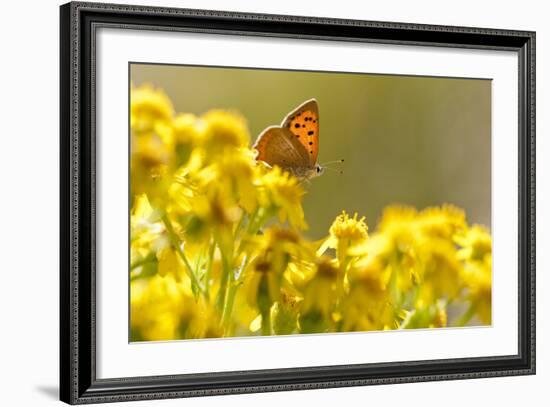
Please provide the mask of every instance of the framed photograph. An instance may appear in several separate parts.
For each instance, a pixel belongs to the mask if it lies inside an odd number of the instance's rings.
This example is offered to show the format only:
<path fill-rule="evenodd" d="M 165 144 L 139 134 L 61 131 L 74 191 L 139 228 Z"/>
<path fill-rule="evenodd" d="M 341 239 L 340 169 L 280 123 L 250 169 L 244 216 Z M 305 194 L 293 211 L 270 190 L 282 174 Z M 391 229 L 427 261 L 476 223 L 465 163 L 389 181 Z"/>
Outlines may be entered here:
<path fill-rule="evenodd" d="M 531 374 L 535 374 L 535 36 L 534 32 L 87 3 L 61 5 L 60 71 L 61 81 L 61 265 L 60 276 L 61 400 L 71 404 L 167 398 Z"/>

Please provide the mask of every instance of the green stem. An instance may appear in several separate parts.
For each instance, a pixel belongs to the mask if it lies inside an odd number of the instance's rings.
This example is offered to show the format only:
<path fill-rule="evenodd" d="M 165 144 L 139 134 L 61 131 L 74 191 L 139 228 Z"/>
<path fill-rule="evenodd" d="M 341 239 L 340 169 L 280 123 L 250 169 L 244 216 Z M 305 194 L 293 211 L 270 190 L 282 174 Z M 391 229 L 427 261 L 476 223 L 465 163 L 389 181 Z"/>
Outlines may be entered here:
<path fill-rule="evenodd" d="M 235 297 L 238 289 L 242 282 L 243 271 L 248 264 L 249 257 L 247 255 L 244 260 L 239 269 L 239 275 L 238 279 L 232 281 L 229 285 L 222 314 L 222 322 L 225 327 L 225 324 L 230 322 L 232 314 Z"/>
<path fill-rule="evenodd" d="M 222 273 L 220 281 L 220 285 L 216 301 L 216 305 L 219 310 L 223 311 L 225 305 L 225 301 L 228 282 L 231 271 L 230 264 L 225 254 L 221 250 L 222 262 Z"/>
<path fill-rule="evenodd" d="M 234 235 L 235 241 L 240 234 L 242 228 L 243 228 L 246 218 L 247 213 L 244 210 L 235 229 Z"/>
<path fill-rule="evenodd" d="M 341 309 L 341 304 L 345 294 L 344 285 L 344 281 L 349 267 L 350 261 L 348 256 L 345 255 L 340 257 L 339 262 L 339 267 L 338 274 L 336 277 L 336 294 L 335 305 L 334 310 L 339 313 Z"/>
<path fill-rule="evenodd" d="M 239 275 L 237 280 L 236 281 L 240 283 L 243 281 L 244 271 L 248 265 L 249 263 L 250 257 L 246 254 L 243 262 L 239 270 Z"/>
<path fill-rule="evenodd" d="M 224 270 L 224 274 L 226 281 L 223 283 L 228 285 L 223 302 L 222 317 L 222 323 L 225 328 L 230 324 L 236 292 L 241 283 L 233 277 L 236 277 L 231 268 L 226 275 Z M 240 235 L 247 219 L 247 215 L 244 211 L 234 232 L 233 238 L 234 242 L 239 241 L 238 250 L 237 248 L 236 258 L 238 258 L 242 249 L 242 239 Z M 239 281 L 242 277 L 242 273 L 248 262 L 248 257 L 246 257 L 238 271 Z M 249 220 L 249 226 L 250 228 L 250 223 L 257 213 L 256 210 Z"/>
<path fill-rule="evenodd" d="M 467 311 L 457 320 L 456 325 L 462 327 L 466 325 L 471 319 L 475 314 L 475 308 L 474 304 L 471 304 Z"/>
<path fill-rule="evenodd" d="M 390 261 L 391 272 L 389 283 L 389 289 L 391 298 L 394 305 L 396 309 L 403 309 L 403 297 L 398 288 L 398 275 L 400 267 L 399 266 L 399 260 L 393 255 Z"/>
<path fill-rule="evenodd" d="M 205 285 L 205 297 L 208 301 L 209 300 L 210 296 L 210 281 L 212 270 L 214 254 L 216 245 L 215 243 L 210 241 L 209 244 L 210 245 L 208 255 L 206 267 L 205 278 L 204 277 Z"/>
<path fill-rule="evenodd" d="M 269 296 L 268 282 L 264 275 L 262 277 L 259 284 L 257 296 L 257 303 L 262 319 L 261 323 L 261 327 L 262 335 L 266 336 L 271 335 L 271 306 L 273 305 Z"/>
<path fill-rule="evenodd" d="M 274 215 L 275 211 L 268 209 L 262 209 L 258 210 L 252 214 L 249 221 L 248 234 L 252 235 L 256 235 L 260 230 L 263 225 L 270 217 Z"/>
<path fill-rule="evenodd" d="M 270 336 L 271 334 L 271 321 L 270 308 L 267 308 L 267 310 L 262 310 L 261 314 L 262 316 L 261 329 L 263 337 L 264 336 Z"/>
<path fill-rule="evenodd" d="M 243 272 L 249 261 L 249 257 L 246 256 L 238 271 L 238 279 L 235 279 L 234 271 L 231 266 L 232 262 L 224 258 L 224 253 L 222 253 L 222 261 L 223 267 L 222 276 L 220 282 L 220 288 L 216 303 L 217 307 L 222 311 L 222 323 L 224 327 L 228 327 L 231 321 L 232 313 L 236 294 L 242 282 Z M 271 213 L 257 209 L 248 218 L 248 224 L 245 232 L 250 235 L 255 235 L 270 215 Z M 247 214 L 243 213 L 233 235 L 233 242 L 239 241 L 236 252 L 233 258 L 239 258 L 242 248 L 242 239 L 240 235 L 243 229 L 247 219 Z"/>
<path fill-rule="evenodd" d="M 185 264 L 187 273 L 191 280 L 192 284 L 196 285 L 199 289 L 204 296 L 204 287 L 200 283 L 194 272 L 192 267 L 185 254 L 181 248 L 180 244 L 179 239 L 173 228 L 171 222 L 166 214 L 161 217 L 164 223 L 171 243 L 175 249 L 179 256 Z"/>
<path fill-rule="evenodd" d="M 252 227 L 255 222 L 256 219 L 259 211 L 259 209 L 256 209 L 249 217 L 248 222 L 248 226 L 247 230 L 248 234 L 252 234 Z"/>
<path fill-rule="evenodd" d="M 228 288 L 226 297 L 222 313 L 222 323 L 225 328 L 230 326 L 232 313 L 235 297 L 237 291 L 238 285 L 235 283 L 231 283 Z"/>

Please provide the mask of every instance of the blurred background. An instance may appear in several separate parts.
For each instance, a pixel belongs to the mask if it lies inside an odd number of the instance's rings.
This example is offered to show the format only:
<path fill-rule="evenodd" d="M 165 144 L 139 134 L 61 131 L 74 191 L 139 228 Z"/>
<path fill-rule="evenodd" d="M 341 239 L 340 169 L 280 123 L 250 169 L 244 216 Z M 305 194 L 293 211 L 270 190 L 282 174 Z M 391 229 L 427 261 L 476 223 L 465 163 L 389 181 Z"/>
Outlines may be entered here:
<path fill-rule="evenodd" d="M 205 67 L 146 64 L 131 64 L 131 82 L 137 86 L 147 83 L 163 89 L 173 102 L 176 113 L 189 112 L 199 115 L 213 108 L 236 110 L 247 119 L 252 143 L 265 127 L 279 124 L 287 113 L 307 99 L 316 98 L 319 104 L 320 118 L 320 138 L 319 163 L 341 159 L 346 162 L 330 166 L 345 173 L 326 171 L 324 175 L 305 184 L 304 208 L 309 228 L 305 234 L 312 239 L 325 237 L 334 217 L 343 210 L 365 216 L 370 229 L 374 230 L 383 208 L 390 204 L 406 204 L 419 208 L 446 203 L 457 205 L 465 210 L 468 222 L 491 226 L 491 80 L 362 74 Z"/>

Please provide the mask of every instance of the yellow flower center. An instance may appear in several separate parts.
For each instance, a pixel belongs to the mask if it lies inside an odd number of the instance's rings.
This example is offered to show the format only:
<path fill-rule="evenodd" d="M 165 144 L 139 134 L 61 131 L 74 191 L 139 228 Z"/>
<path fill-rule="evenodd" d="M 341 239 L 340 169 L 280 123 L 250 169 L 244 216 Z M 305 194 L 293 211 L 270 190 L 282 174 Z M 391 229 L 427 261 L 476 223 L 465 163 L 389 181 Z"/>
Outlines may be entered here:
<path fill-rule="evenodd" d="M 132 88 L 131 93 L 131 126 L 133 130 L 142 131 L 147 131 L 152 130 L 156 121 L 170 121 L 174 113 L 174 109 L 171 101 L 168 97 L 162 90 L 154 88 L 150 86 L 144 86 L 139 88 Z"/>
<path fill-rule="evenodd" d="M 337 217 L 330 228 L 330 234 L 338 240 L 348 240 L 352 243 L 356 244 L 365 241 L 368 237 L 368 228 L 365 222 L 365 216 L 358 219 L 358 215 L 356 212 L 352 218 L 344 211 Z"/>
<path fill-rule="evenodd" d="M 287 202 L 292 203 L 299 202 L 304 193 L 303 189 L 299 186 L 297 179 L 289 175 L 289 173 L 281 171 L 279 167 L 276 167 L 263 176 L 263 183 L 267 189 L 273 191 L 278 197 L 283 199 Z"/>
<path fill-rule="evenodd" d="M 245 119 L 241 116 L 237 114 L 222 110 L 211 110 L 201 117 L 205 123 L 205 135 L 207 148 L 210 150 L 217 149 L 215 150 L 223 151 L 225 147 L 239 148 L 248 146 L 250 137 Z"/>

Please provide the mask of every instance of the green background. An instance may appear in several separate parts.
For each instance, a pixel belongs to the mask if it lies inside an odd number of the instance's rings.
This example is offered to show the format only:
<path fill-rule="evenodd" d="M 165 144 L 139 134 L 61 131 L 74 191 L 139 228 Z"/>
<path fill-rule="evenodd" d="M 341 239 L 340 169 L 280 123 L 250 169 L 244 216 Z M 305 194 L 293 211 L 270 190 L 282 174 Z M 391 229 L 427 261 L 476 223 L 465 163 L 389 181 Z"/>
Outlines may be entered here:
<path fill-rule="evenodd" d="M 375 228 L 384 206 L 397 203 L 412 205 L 418 208 L 451 203 L 465 209 L 469 223 L 480 223 L 490 227 L 491 219 L 491 80 L 362 74 L 157 65 L 131 64 L 131 81 L 136 86 L 147 83 L 163 89 L 172 100 L 176 111 L 200 114 L 214 108 L 238 110 L 247 119 L 253 142 L 266 126 L 279 124 L 288 112 L 307 99 L 316 98 L 319 104 L 320 118 L 320 139 L 319 162 L 345 159 L 344 165 L 331 165 L 336 169 L 342 169 L 344 173 L 330 171 L 304 185 L 307 192 L 304 201 L 306 220 L 311 228 L 305 234 L 314 239 L 325 236 L 332 221 L 343 209 L 364 215 L 371 231 Z"/>

